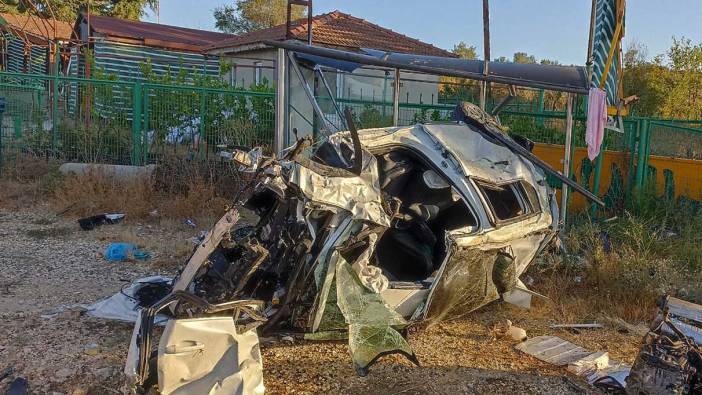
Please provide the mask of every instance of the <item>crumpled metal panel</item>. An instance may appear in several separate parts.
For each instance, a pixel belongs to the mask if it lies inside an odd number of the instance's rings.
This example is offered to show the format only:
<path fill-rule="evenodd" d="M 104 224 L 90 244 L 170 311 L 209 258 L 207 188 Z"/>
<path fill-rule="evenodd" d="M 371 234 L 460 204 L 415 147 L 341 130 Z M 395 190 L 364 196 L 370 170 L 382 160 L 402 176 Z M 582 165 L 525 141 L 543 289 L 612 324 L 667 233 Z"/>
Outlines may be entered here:
<path fill-rule="evenodd" d="M 203 318 L 169 320 L 160 341 L 158 351 L 158 377 L 160 394 L 167 395 L 209 394 L 213 395 L 236 394 L 251 395 L 264 393 L 262 362 L 256 330 L 250 330 L 242 334 L 237 333 L 233 317 L 209 317 Z"/>
<path fill-rule="evenodd" d="M 330 177 L 319 174 L 296 162 L 289 163 L 289 182 L 297 186 L 305 197 L 314 203 L 334 206 L 351 212 L 354 219 L 369 221 L 386 227 L 390 227 L 390 219 L 383 209 L 376 160 L 372 156 L 360 177 Z"/>
<path fill-rule="evenodd" d="M 339 257 L 336 264 L 336 281 L 337 303 L 349 326 L 349 346 L 352 358 L 358 370 L 365 370 L 381 356 L 393 353 L 401 353 L 417 364 L 417 361 L 408 343 L 394 327 L 403 327 L 408 324 L 406 320 L 386 304 L 380 295 L 369 290 L 363 286 L 350 265 L 343 258 Z"/>
<path fill-rule="evenodd" d="M 445 264 L 438 276 L 427 301 L 426 316 L 430 321 L 439 321 L 460 318 L 487 303 L 498 298 L 499 294 L 492 281 L 493 267 L 498 254 L 496 250 L 486 251 L 470 248 L 464 248 L 454 253 Z"/>

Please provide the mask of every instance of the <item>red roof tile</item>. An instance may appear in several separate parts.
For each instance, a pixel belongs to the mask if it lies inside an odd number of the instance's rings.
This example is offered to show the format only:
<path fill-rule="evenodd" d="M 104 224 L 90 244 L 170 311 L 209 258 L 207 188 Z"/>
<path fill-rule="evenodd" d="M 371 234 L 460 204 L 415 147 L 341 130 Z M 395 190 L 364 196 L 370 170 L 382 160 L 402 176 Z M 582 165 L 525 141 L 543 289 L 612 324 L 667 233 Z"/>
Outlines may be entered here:
<path fill-rule="evenodd" d="M 229 34 L 153 23 L 102 16 L 90 15 L 90 27 L 93 32 L 101 33 L 117 41 L 134 42 L 153 47 L 199 52 L 204 48 L 217 42 L 235 37 Z M 88 18 L 88 14 L 82 14 L 84 19 Z"/>
<path fill-rule="evenodd" d="M 362 48 L 368 48 L 386 51 L 448 57 L 457 57 L 453 53 L 436 47 L 432 45 L 398 33 L 367 21 L 339 11 L 334 11 L 327 14 L 318 15 L 313 18 L 313 40 L 315 44 L 355 50 Z M 286 36 L 286 24 L 276 26 L 248 33 L 215 43 L 208 49 L 218 49 L 236 47 L 259 43 L 264 40 L 284 40 Z M 296 39 L 307 40 L 307 19 L 302 19 L 294 23 L 291 30 Z"/>
<path fill-rule="evenodd" d="M 44 41 L 47 39 L 52 40 L 56 39 L 66 41 L 70 39 L 72 31 L 72 27 L 70 23 L 42 18 L 27 14 L 18 14 L 0 13 L 0 18 L 8 24 L 4 26 L 0 23 L 0 28 L 10 31 L 14 34 L 23 37 L 24 33 L 31 35 Z M 32 37 L 26 37 L 33 42 Z"/>

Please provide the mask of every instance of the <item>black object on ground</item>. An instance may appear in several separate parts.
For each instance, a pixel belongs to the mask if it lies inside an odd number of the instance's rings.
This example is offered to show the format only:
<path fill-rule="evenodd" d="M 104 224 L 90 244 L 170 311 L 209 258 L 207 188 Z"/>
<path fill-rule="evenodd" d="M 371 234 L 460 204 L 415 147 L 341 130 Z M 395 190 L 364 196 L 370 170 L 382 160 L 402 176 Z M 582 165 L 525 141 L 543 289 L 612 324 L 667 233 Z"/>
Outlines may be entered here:
<path fill-rule="evenodd" d="M 115 224 L 120 222 L 125 216 L 126 214 L 117 213 L 113 214 L 102 214 L 84 218 L 77 220 L 82 230 L 92 230 L 99 226 L 106 224 Z"/>
<path fill-rule="evenodd" d="M 22 377 L 18 377 L 9 384 L 5 393 L 5 395 L 27 395 L 29 386 L 28 380 Z"/>

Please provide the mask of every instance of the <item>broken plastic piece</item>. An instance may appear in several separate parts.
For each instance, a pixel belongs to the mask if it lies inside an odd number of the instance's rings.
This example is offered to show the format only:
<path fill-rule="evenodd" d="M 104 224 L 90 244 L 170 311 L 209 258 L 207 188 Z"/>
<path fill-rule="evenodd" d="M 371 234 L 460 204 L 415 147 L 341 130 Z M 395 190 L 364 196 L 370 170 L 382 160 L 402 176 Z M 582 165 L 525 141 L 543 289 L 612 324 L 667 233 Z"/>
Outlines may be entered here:
<path fill-rule="evenodd" d="M 110 214 L 107 213 L 98 215 L 84 218 L 77 220 L 82 230 L 92 230 L 97 227 L 106 224 L 115 224 L 120 222 L 125 218 L 125 214 L 118 213 Z"/>
<path fill-rule="evenodd" d="M 122 261 L 126 261 L 130 259 L 145 260 L 150 259 L 150 254 L 146 251 L 138 248 L 135 244 L 129 243 L 112 243 L 107 248 L 104 255 L 106 260 L 111 262 Z"/>

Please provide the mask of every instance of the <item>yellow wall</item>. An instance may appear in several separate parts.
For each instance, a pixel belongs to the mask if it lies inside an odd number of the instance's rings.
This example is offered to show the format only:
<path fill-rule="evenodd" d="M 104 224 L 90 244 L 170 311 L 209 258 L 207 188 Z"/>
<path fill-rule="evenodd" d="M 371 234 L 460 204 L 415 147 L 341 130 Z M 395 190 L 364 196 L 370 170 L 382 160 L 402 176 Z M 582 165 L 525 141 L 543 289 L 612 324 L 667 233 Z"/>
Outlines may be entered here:
<path fill-rule="evenodd" d="M 702 161 L 698 160 L 680 159 L 656 156 L 651 156 L 648 164 L 656 169 L 656 184 L 659 190 L 663 192 L 665 183 L 664 170 L 668 169 L 672 171 L 675 189 L 675 196 L 685 196 L 695 200 L 702 200 Z M 611 151 L 605 151 L 601 182 L 598 196 L 604 196 L 610 186 L 612 175 L 612 165 L 616 164 L 621 171 L 625 186 L 628 181 L 629 159 L 628 153 Z M 536 143 L 533 152 L 540 158 L 555 168 L 562 171 L 563 167 L 564 146 L 559 145 Z M 581 176 L 582 168 L 582 161 L 587 155 L 587 150 L 583 148 L 575 148 L 573 163 L 573 172 L 578 182 L 582 184 Z M 587 207 L 585 198 L 580 193 L 571 194 L 570 207 L 577 210 Z M 587 187 L 591 190 L 594 176 L 594 168 Z M 560 203 L 560 190 L 557 191 L 559 205 Z"/>

